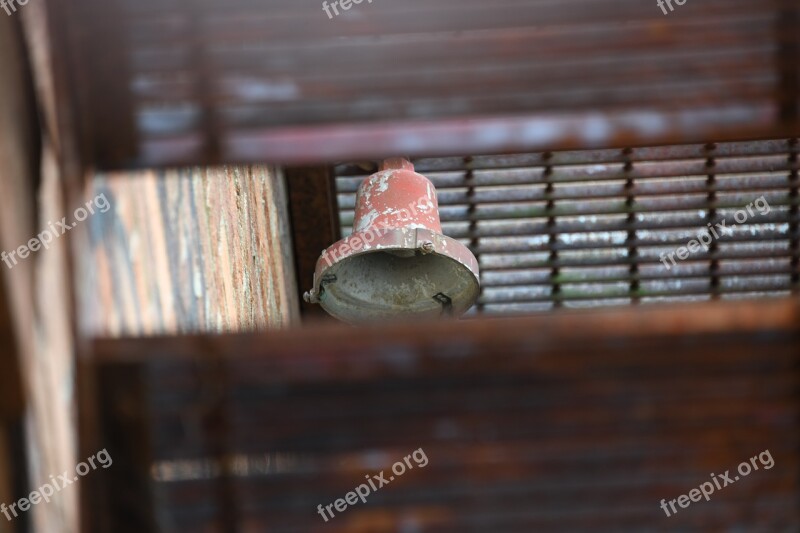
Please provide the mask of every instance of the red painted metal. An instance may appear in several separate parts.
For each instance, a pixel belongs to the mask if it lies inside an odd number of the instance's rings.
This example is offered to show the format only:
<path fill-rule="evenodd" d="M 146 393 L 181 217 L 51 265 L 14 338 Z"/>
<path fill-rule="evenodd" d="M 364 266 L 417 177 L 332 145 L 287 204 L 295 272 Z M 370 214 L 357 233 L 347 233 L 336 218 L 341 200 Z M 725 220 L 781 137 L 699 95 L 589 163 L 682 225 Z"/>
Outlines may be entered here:
<path fill-rule="evenodd" d="M 427 178 L 415 172 L 413 164 L 405 158 L 386 159 L 381 166 L 380 171 L 364 181 L 359 188 L 354 223 L 354 233 L 366 231 L 372 228 L 393 228 L 404 227 L 423 228 L 438 233 L 442 233 L 435 187 Z"/>
<path fill-rule="evenodd" d="M 366 179 L 359 187 L 353 234 L 324 250 L 317 263 L 312 290 L 305 294 L 306 301 L 321 304 L 330 314 L 348 322 L 414 317 L 425 318 L 444 315 L 459 316 L 470 308 L 479 295 L 479 268 L 477 260 L 467 247 L 442 233 L 435 187 L 427 178 L 415 172 L 411 162 L 401 157 L 384 160 L 380 171 Z"/>

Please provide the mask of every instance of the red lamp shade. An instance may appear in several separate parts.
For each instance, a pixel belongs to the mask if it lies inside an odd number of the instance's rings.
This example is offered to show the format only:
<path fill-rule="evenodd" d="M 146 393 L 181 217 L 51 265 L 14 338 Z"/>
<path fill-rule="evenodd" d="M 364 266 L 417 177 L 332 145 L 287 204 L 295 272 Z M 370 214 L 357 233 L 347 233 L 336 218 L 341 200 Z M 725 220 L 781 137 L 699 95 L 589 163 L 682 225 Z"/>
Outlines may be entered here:
<path fill-rule="evenodd" d="M 324 250 L 317 263 L 312 290 L 304 294 L 307 301 L 320 304 L 330 314 L 346 322 L 357 323 L 392 319 L 460 316 L 474 304 L 480 291 L 478 262 L 469 249 L 459 242 L 442 234 L 435 187 L 427 178 L 415 172 L 412 164 L 404 158 L 385 159 L 380 171 L 366 179 L 358 189 L 353 234 Z"/>

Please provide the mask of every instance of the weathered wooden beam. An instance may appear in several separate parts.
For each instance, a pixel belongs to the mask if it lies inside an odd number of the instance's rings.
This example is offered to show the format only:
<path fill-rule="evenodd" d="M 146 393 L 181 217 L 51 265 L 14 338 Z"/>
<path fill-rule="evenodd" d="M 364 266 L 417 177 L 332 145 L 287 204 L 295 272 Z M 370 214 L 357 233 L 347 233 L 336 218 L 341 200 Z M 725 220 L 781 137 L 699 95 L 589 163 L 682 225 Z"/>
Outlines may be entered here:
<path fill-rule="evenodd" d="M 0 421 L 0 502 L 5 503 L 16 501 L 16 497 L 13 486 L 12 456 L 7 442 L 8 438 L 5 420 Z M 0 533 L 8 531 L 14 532 L 13 525 L 0 523 Z M 0 517 L 0 520 L 5 521 L 5 517 Z"/>
<path fill-rule="evenodd" d="M 9 504 L 24 496 L 25 490 L 45 467 L 50 474 L 52 443 L 53 432 L 46 432 L 42 441 L 35 438 L 41 436 L 39 421 L 52 418 L 53 412 L 48 410 L 47 399 L 53 390 L 35 390 L 36 362 L 44 359 L 38 356 L 34 335 L 36 319 L 34 294 L 35 274 L 30 259 L 26 265 L 15 265 L 8 254 L 27 242 L 35 233 L 37 213 L 35 192 L 38 182 L 39 137 L 30 74 L 18 18 L 2 16 L 0 20 L 0 139 L 0 250 L 5 260 L 0 265 L 0 429 L 2 444 L 0 454 L 0 501 Z M 5 517 L 0 518 L 12 531 L 24 531 L 27 524 L 36 521 L 29 512 L 8 524 Z"/>
<path fill-rule="evenodd" d="M 0 348 L 0 398 L 0 422 L 17 419 L 22 416 L 24 407 L 24 398 L 19 361 L 20 354 L 16 337 L 8 293 L 6 289 L 7 277 L 6 273 L 0 270 Z"/>
<path fill-rule="evenodd" d="M 19 418 L 13 421 L 5 423 L 0 423 L 0 503 L 11 504 L 29 496 L 31 491 L 28 473 L 29 450 L 27 442 L 24 419 Z M 0 533 L 26 533 L 32 530 L 33 518 L 30 513 L 20 513 L 15 517 L 9 512 L 11 520 L 0 514 Z"/>
<path fill-rule="evenodd" d="M 12 314 L 9 308 L 11 301 L 6 290 L 7 276 L 3 267 L 0 271 L 0 503 L 12 503 L 22 496 L 19 492 L 20 480 L 24 479 L 27 473 L 26 457 L 21 457 L 14 453 L 24 441 L 20 427 L 24 416 L 25 400 L 22 377 L 19 360 L 20 356 Z M 21 531 L 22 522 L 3 523 L 6 518 L 0 515 L 0 533 Z"/>
<path fill-rule="evenodd" d="M 226 3 L 225 10 L 201 0 L 165 3 L 124 0 L 59 0 L 73 11 L 64 26 L 85 36 L 70 52 L 77 60 L 73 84 L 82 97 L 81 119 L 93 128 L 86 140 L 98 166 L 113 168 L 260 162 L 314 164 L 351 159 L 377 159 L 394 155 L 471 155 L 479 153 L 631 146 L 793 136 L 798 134 L 796 60 L 797 38 L 789 0 L 754 3 L 743 0 L 709 0 L 684 12 L 664 16 L 657 7 L 633 0 L 537 2 L 504 1 L 499 3 L 406 0 L 357 6 L 331 21 L 319 6 L 241 1 Z M 108 12 L 121 12 L 131 23 L 119 25 Z M 232 38 L 248 46 L 230 46 Z"/>
<path fill-rule="evenodd" d="M 71 293 L 70 235 L 52 239 L 48 246 L 30 245 L 31 240 L 75 208 L 74 203 L 82 197 L 82 176 L 71 114 L 72 96 L 62 74 L 71 67 L 61 54 L 65 46 L 48 30 L 59 27 L 58 14 L 48 10 L 59 2 L 26 5 L 13 17 L 3 17 L 0 26 L 0 91 L 3 95 L 0 108 L 0 242 L 4 251 L 11 252 L 27 245 L 32 251 L 23 259 L 19 253 L 7 272 L 9 297 L 20 356 L 21 384 L 27 395 L 25 419 L 19 422 L 15 438 L 15 465 L 25 486 L 38 487 L 50 481 L 52 476 L 74 468 L 77 463 L 73 334 L 75 313 Z M 36 531 L 73 532 L 78 530 L 78 490 L 60 492 L 48 505 L 35 505 L 24 517 Z M 15 25 L 21 22 L 24 27 L 24 42 Z"/>
<path fill-rule="evenodd" d="M 152 510 L 129 504 L 127 494 L 111 523 L 115 532 L 138 531 L 129 524 L 155 512 L 157 523 L 191 531 L 224 527 L 276 531 L 312 531 L 323 525 L 332 531 L 395 531 L 412 516 L 421 529 L 440 531 L 496 530 L 509 531 L 553 530 L 568 523 L 570 528 L 643 529 L 654 527 L 753 529 L 786 528 L 800 518 L 794 502 L 798 494 L 797 380 L 800 307 L 795 299 L 769 302 L 715 302 L 698 305 L 573 312 L 515 319 L 391 325 L 379 328 L 344 328 L 334 325 L 269 334 L 96 340 L 93 363 L 107 376 L 122 368 L 121 387 L 135 371 L 149 390 L 149 404 L 114 402 L 104 419 L 148 420 L 146 434 L 124 424 L 110 425 L 116 443 L 145 442 L 153 461 L 149 489 L 159 495 Z M 659 500 L 685 493 L 713 472 L 722 472 L 768 448 L 777 467 L 757 471 L 734 488 L 714 495 L 714 501 L 671 518 L 659 514 Z M 408 473 L 337 519 L 324 524 L 316 509 L 341 497 L 369 475 L 384 470 L 417 448 L 425 451 L 431 464 Z M 107 390 L 97 403 L 115 398 L 113 385 L 106 383 Z"/>
<path fill-rule="evenodd" d="M 493 340 L 500 344 L 511 344 L 534 335 L 542 343 L 554 343 L 578 333 L 581 339 L 694 335 L 733 332 L 748 334 L 767 330 L 794 331 L 799 326 L 800 304 L 793 298 L 771 300 L 733 301 L 638 307 L 621 307 L 604 310 L 564 310 L 555 313 L 514 318 L 482 319 L 428 323 L 396 323 L 375 327 L 348 328 L 338 323 L 315 325 L 313 335 L 308 335 L 306 330 L 270 332 L 264 351 L 279 359 L 296 360 L 295 354 L 303 353 L 302 365 L 281 367 L 286 375 L 276 376 L 277 380 L 289 378 L 328 379 L 330 375 L 309 373 L 307 369 L 319 365 L 343 378 L 360 367 L 336 366 L 347 361 L 358 362 L 361 357 L 356 353 L 349 355 L 349 350 L 392 340 L 412 339 L 416 343 L 433 336 L 460 336 L 468 333 L 471 338 L 488 342 Z M 222 344 L 210 345 L 203 336 L 193 335 L 167 338 L 120 341 L 109 339 L 96 339 L 94 353 L 97 360 L 122 361 L 135 360 L 142 361 L 166 352 L 176 359 L 214 357 L 227 352 L 226 346 L 248 345 L 256 353 L 261 340 L 252 335 L 228 335 Z M 383 368 L 377 365 L 375 371 L 391 372 L 391 368 Z M 325 350 L 319 349 L 323 337 Z M 370 364 L 369 359 L 359 364 Z"/>
<path fill-rule="evenodd" d="M 78 256 L 77 283 L 81 297 L 81 331 L 88 336 L 149 336 L 158 334 L 238 332 L 280 328 L 294 324 L 299 316 L 298 302 L 283 176 L 277 168 L 254 166 L 142 172 L 95 176 L 89 180 L 88 198 L 97 198 L 101 206 L 87 223 L 86 242 Z M 151 462 L 146 448 L 149 398 L 143 386 L 141 368 L 131 365 L 122 369 L 94 365 L 92 352 L 84 350 L 79 357 L 81 428 L 81 451 L 86 454 L 108 446 L 116 466 L 86 481 L 83 492 L 82 525 L 84 531 L 154 530 L 151 503 L 156 496 L 149 492 Z M 209 424 L 225 423 L 221 410 L 209 418 Z M 113 435 L 135 435 L 141 440 L 116 440 Z M 97 501 L 107 504 L 104 512 L 96 512 Z M 230 528 L 229 520 L 221 520 L 219 528 Z M 97 402 L 98 397 L 108 397 L 108 402 Z M 120 516 L 127 516 L 124 525 L 118 522 Z M 209 380 L 221 377 L 212 371 Z M 213 454 L 223 459 L 223 450 Z"/>
<path fill-rule="evenodd" d="M 152 513 L 155 497 L 151 490 L 150 469 L 152 461 L 148 447 L 148 397 L 142 369 L 133 365 L 123 365 L 116 367 L 96 367 L 92 370 L 98 396 L 107 400 L 93 405 L 92 414 L 98 414 L 98 419 L 93 421 L 101 431 L 91 434 L 96 438 L 82 444 L 95 450 L 108 449 L 113 460 L 112 466 L 107 469 L 99 469 L 83 479 L 83 502 L 82 531 L 88 532 L 116 531 L 110 517 L 125 517 L 126 527 L 136 531 L 156 531 L 155 519 Z"/>
<path fill-rule="evenodd" d="M 89 198 L 103 196 L 109 203 L 105 213 L 99 212 L 89 220 L 89 253 L 81 257 L 78 282 L 83 299 L 82 314 L 86 319 L 86 330 L 97 336 L 172 334 L 180 332 L 223 332 L 272 328 L 291 325 L 299 313 L 283 180 L 279 172 L 272 167 L 254 166 L 179 170 L 100 175 L 92 180 Z"/>

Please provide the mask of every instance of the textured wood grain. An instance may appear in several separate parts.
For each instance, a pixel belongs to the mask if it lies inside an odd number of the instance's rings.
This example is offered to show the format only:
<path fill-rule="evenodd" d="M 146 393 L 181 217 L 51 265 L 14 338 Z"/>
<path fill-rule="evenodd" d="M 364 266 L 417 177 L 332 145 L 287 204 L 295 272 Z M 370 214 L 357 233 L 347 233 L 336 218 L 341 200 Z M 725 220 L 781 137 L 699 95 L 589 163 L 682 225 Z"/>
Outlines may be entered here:
<path fill-rule="evenodd" d="M 88 332 L 96 336 L 143 335 L 196 331 L 217 332 L 263 329 L 290 325 L 299 314 L 282 176 L 272 168 L 252 166 L 101 175 L 92 180 L 89 198 L 104 195 L 111 207 L 105 213 L 96 213 L 89 221 L 90 253 L 80 256 L 82 276 L 80 293 Z"/>

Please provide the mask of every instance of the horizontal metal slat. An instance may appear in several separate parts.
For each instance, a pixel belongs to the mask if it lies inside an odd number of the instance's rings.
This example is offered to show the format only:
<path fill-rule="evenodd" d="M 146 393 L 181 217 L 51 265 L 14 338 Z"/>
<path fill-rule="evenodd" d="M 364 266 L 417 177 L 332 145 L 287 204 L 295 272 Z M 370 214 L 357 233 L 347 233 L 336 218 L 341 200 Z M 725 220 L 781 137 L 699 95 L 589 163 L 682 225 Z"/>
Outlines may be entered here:
<path fill-rule="evenodd" d="M 679 160 L 705 160 L 709 157 L 722 158 L 744 158 L 756 156 L 766 156 L 787 155 L 792 149 L 796 152 L 798 148 L 797 140 L 785 140 L 781 139 L 715 143 L 708 145 L 697 144 L 649 147 L 637 147 L 623 150 L 615 149 L 565 151 L 462 157 L 418 158 L 413 160 L 417 171 L 429 175 L 435 175 L 447 172 L 461 173 L 468 169 L 477 170 L 492 170 L 516 168 L 555 166 L 588 166 L 602 164 L 608 165 L 643 162 L 655 162 Z M 334 167 L 338 182 L 348 177 L 365 178 L 364 169 L 353 165 L 341 164 Z M 342 185 L 341 191 L 350 190 L 351 185 Z M 378 167 L 373 167 L 372 172 L 376 171 Z"/>
<path fill-rule="evenodd" d="M 641 265 L 638 273 L 631 273 L 629 267 L 623 266 L 592 269 L 582 269 L 588 271 L 580 275 L 568 272 L 575 269 L 562 269 L 557 275 L 546 269 L 535 270 L 497 271 L 486 269 L 482 271 L 482 286 L 491 288 L 504 287 L 541 285 L 545 286 L 560 285 L 568 283 L 643 282 L 662 280 L 684 280 L 701 279 L 707 282 L 713 277 L 722 280 L 726 278 L 750 278 L 768 275 L 780 275 L 791 276 L 793 270 L 789 257 L 781 260 L 762 260 L 742 261 L 743 266 L 732 261 L 722 262 L 718 269 L 712 271 L 709 262 L 680 263 L 668 270 L 660 263 L 656 265 Z"/>
<path fill-rule="evenodd" d="M 429 172 L 425 174 L 438 189 L 470 186 L 475 187 L 492 187 L 534 185 L 550 183 L 557 184 L 577 184 L 608 180 L 623 181 L 631 179 L 638 185 L 644 187 L 651 183 L 650 179 L 667 178 L 698 178 L 713 175 L 721 180 L 755 180 L 761 175 L 771 176 L 782 172 L 787 173 L 798 170 L 800 166 L 797 160 L 790 160 L 788 149 L 785 153 L 745 157 L 714 157 L 712 166 L 708 166 L 708 156 L 704 159 L 685 159 L 654 162 L 637 162 L 627 169 L 624 162 L 569 165 L 547 169 L 546 165 L 541 163 L 531 167 L 478 170 L 473 171 L 468 182 L 466 176 L 467 169 L 439 172 Z M 354 193 L 367 174 L 348 177 L 337 177 L 337 190 L 341 193 Z"/>
<path fill-rule="evenodd" d="M 481 268 L 485 268 L 497 270 L 514 270 L 522 268 L 539 268 L 560 269 L 572 267 L 576 268 L 592 266 L 604 266 L 654 264 L 661 264 L 659 256 L 662 251 L 657 250 L 653 253 L 643 254 L 648 250 L 643 250 L 635 257 L 629 257 L 625 248 L 597 251 L 605 253 L 583 253 L 579 255 L 568 252 L 563 252 L 558 259 L 552 259 L 549 252 L 542 252 L 511 254 L 482 254 L 479 258 Z M 768 247 L 764 246 L 747 249 L 740 249 L 720 250 L 712 255 L 702 252 L 692 255 L 691 259 L 695 261 L 711 261 L 758 259 L 762 258 L 775 259 L 791 257 L 793 254 L 787 243 L 783 246 Z M 670 252 L 674 249 L 666 249 L 662 252 Z"/>
<path fill-rule="evenodd" d="M 603 215 L 583 217 L 557 217 L 551 224 L 548 219 L 484 220 L 453 222 L 443 222 L 443 232 L 454 238 L 519 237 L 526 236 L 572 234 L 624 231 L 664 231 L 680 229 L 702 229 L 707 223 L 707 213 L 700 214 L 697 210 L 664 213 L 648 216 L 644 213 L 629 222 L 627 215 Z M 792 214 L 788 207 L 773 207 L 769 214 L 759 215 L 757 221 L 761 224 L 782 224 L 799 223 L 800 217 L 796 214 Z M 352 216 L 342 217 L 343 227 L 343 235 L 348 235 L 351 230 Z M 735 213 L 723 212 L 716 215 L 715 222 L 722 219 L 732 221 Z"/>
<path fill-rule="evenodd" d="M 715 222 L 726 218 L 729 225 L 734 221 L 735 214 L 761 195 L 741 194 L 730 198 L 721 198 L 715 202 L 709 202 L 707 196 L 687 195 L 688 199 L 668 198 L 649 201 L 640 200 L 629 206 L 626 200 L 572 201 L 556 204 L 556 209 L 548 209 L 546 203 L 493 204 L 476 206 L 474 210 L 467 206 L 443 206 L 439 209 L 442 223 L 461 222 L 501 222 L 511 225 L 516 218 L 527 228 L 537 228 L 545 224 L 534 219 L 566 218 L 581 219 L 576 223 L 583 226 L 568 230 L 576 233 L 599 230 L 586 225 L 597 219 L 602 220 L 602 226 L 606 231 L 637 229 L 660 229 L 657 219 L 661 217 L 667 218 L 670 214 L 680 214 L 678 218 L 664 227 L 694 227 L 704 225 L 707 211 L 712 207 L 718 211 Z M 765 198 L 771 209 L 781 209 L 799 205 L 798 198 L 791 198 L 789 190 L 773 192 L 763 190 Z M 790 220 L 789 216 L 784 217 L 757 214 L 758 221 L 779 223 Z M 353 212 L 340 213 L 340 220 L 343 228 L 353 227 Z M 632 222 L 622 219 L 630 213 L 641 220 Z M 553 229 L 540 228 L 537 234 L 554 234 Z M 683 214 L 687 210 L 694 210 L 694 222 Z M 574 222 L 567 222 L 563 224 L 564 232 Z M 613 220 L 613 215 L 620 216 L 619 220 Z"/>
<path fill-rule="evenodd" d="M 485 187 L 480 185 L 470 189 L 464 181 L 456 188 L 446 188 L 436 187 L 439 206 L 470 204 L 489 204 L 532 201 L 589 200 L 596 199 L 619 199 L 692 194 L 712 194 L 728 192 L 751 193 L 755 197 L 762 192 L 786 191 L 789 183 L 788 171 L 765 173 L 761 175 L 730 175 L 716 176 L 714 183 L 709 183 L 707 176 L 662 179 L 652 178 L 641 181 L 634 180 L 630 185 L 625 181 L 587 181 L 553 185 L 551 191 L 546 183 L 539 182 L 523 185 Z M 339 193 L 338 198 L 341 210 L 354 209 L 356 201 L 356 193 Z"/>
<path fill-rule="evenodd" d="M 798 144 L 787 140 L 759 140 L 753 141 L 714 143 L 710 145 L 697 144 L 649 147 L 636 147 L 624 150 L 616 149 L 543 152 L 527 154 L 495 155 L 469 157 L 468 167 L 475 170 L 493 170 L 520 167 L 566 166 L 603 164 L 607 165 L 631 163 L 672 161 L 677 160 L 704 160 L 709 157 L 720 158 L 741 158 L 761 156 L 785 155 L 791 146 Z M 467 166 L 463 158 L 429 158 L 413 160 L 419 172 L 462 170 Z M 341 175 L 348 175 L 353 171 L 352 167 L 343 167 Z"/>
<path fill-rule="evenodd" d="M 542 251 L 560 252 L 572 250 L 622 249 L 658 247 L 662 249 L 686 247 L 690 241 L 697 241 L 697 232 L 687 233 L 681 232 L 673 235 L 655 234 L 648 237 L 627 238 L 623 235 L 594 234 L 581 234 L 581 239 L 572 239 L 558 238 L 554 243 L 545 238 L 522 237 L 497 239 L 481 239 L 477 245 L 473 247 L 473 252 L 481 255 L 489 253 L 524 253 Z M 726 243 L 761 243 L 792 240 L 800 238 L 800 231 L 789 232 L 787 228 L 776 228 L 754 231 L 750 228 L 735 227 L 738 231 L 732 235 L 722 236 L 718 239 L 710 239 L 720 247 Z"/>
<path fill-rule="evenodd" d="M 618 288 L 617 290 L 563 291 L 553 294 L 544 294 L 521 291 L 495 296 L 481 296 L 479 300 L 482 305 L 501 303 L 516 303 L 561 302 L 583 300 L 600 300 L 604 299 L 681 296 L 711 295 L 758 292 L 778 292 L 782 294 L 792 288 L 791 284 L 788 280 L 780 282 L 776 281 L 761 287 L 750 288 L 744 287 L 729 287 L 722 289 L 716 289 L 706 285 L 697 284 L 671 290 L 667 289 L 653 290 L 635 290 Z"/>

